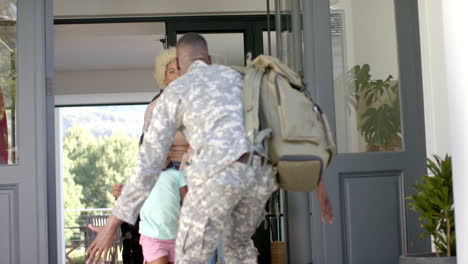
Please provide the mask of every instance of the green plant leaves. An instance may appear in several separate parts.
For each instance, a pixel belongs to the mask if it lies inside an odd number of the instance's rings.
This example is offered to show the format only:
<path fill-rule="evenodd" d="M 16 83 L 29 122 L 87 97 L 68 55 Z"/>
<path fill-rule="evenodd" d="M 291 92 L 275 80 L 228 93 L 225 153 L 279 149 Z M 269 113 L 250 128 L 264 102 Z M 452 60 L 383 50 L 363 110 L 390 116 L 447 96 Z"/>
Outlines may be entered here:
<path fill-rule="evenodd" d="M 400 131 L 399 112 L 397 114 L 392 107 L 386 104 L 376 108 L 368 108 L 361 117 L 365 120 L 360 127 L 362 134 L 367 142 L 370 144 L 380 146 L 386 146 L 391 144 L 393 136 L 397 135 Z"/>
<path fill-rule="evenodd" d="M 451 161 L 451 157 L 447 154 L 443 159 L 438 156 L 434 156 L 434 160 L 427 159 L 427 165 L 433 176 L 423 175 L 420 181 L 413 185 L 417 191 L 417 194 L 407 197 L 409 201 L 408 206 L 410 209 L 420 214 L 419 220 L 421 223 L 421 227 L 426 231 L 419 237 L 424 238 L 429 234 L 435 238 L 433 242 L 437 249 L 437 251 L 451 256 L 456 254 L 454 217 L 452 176 Z"/>
<path fill-rule="evenodd" d="M 373 80 L 371 77 L 369 64 L 363 64 L 362 66 L 358 65 L 354 66 L 347 74 L 346 83 L 347 96 L 349 97 L 347 104 L 357 110 L 360 107 L 365 107 L 361 116 L 362 122 L 359 128 L 362 135 L 370 146 L 371 145 L 386 147 L 391 145 L 396 137 L 400 137 L 401 132 L 400 109 L 399 86 L 398 82 L 393 82 L 393 76 L 389 75 L 385 80 L 381 79 L 377 79 Z"/>
<path fill-rule="evenodd" d="M 73 126 L 67 130 L 67 135 L 64 139 L 64 165 L 67 173 L 71 174 L 75 183 L 82 187 L 82 195 L 80 201 L 86 208 L 107 208 L 112 206 L 114 202 L 114 198 L 111 194 L 112 187 L 116 183 L 123 183 L 130 173 L 136 161 L 138 152 L 138 142 L 136 138 L 131 138 L 123 134 L 115 134 L 111 136 L 102 138 L 96 138 L 89 130 L 79 126 Z"/>

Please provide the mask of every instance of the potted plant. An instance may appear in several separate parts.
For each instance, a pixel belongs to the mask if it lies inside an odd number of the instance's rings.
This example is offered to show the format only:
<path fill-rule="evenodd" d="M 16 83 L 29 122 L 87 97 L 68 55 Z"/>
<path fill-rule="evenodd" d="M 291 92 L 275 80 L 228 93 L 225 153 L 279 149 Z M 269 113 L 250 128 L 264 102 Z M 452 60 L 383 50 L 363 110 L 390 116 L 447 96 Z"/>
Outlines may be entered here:
<path fill-rule="evenodd" d="M 447 154 L 443 159 L 438 156 L 434 156 L 434 160 L 427 159 L 427 165 L 433 176 L 423 175 L 420 181 L 413 186 L 418 190 L 416 194 L 408 197 L 409 202 L 408 205 L 410 209 L 416 212 L 420 215 L 419 220 L 424 231 L 420 236 L 422 238 L 432 236 L 433 245 L 435 249 L 435 253 L 418 254 L 403 256 L 400 257 L 400 264 L 411 264 L 426 263 L 441 264 L 456 263 L 456 246 L 454 216 L 454 205 L 452 179 L 451 157 Z"/>
<path fill-rule="evenodd" d="M 367 151 L 373 152 L 380 151 L 397 151 L 401 149 L 401 133 L 400 110 L 399 83 L 390 75 L 385 79 L 372 79 L 369 63 L 361 65 L 355 65 L 352 69 L 347 72 L 346 83 L 348 94 L 347 98 L 349 98 L 348 105 L 356 111 L 358 115 L 358 127 L 367 144 Z"/>

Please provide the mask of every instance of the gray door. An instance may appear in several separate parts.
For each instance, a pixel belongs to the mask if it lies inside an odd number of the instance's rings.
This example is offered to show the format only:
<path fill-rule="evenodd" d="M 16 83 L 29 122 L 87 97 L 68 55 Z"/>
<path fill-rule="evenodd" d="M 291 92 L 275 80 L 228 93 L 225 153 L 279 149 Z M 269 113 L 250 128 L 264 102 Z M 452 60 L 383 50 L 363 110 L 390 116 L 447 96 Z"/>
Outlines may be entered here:
<path fill-rule="evenodd" d="M 44 263 L 48 263 L 48 247 L 46 165 L 46 142 L 45 41 L 45 1 L 31 0 L 2 0 L 0 4 L 0 91 L 0 154 L 0 263 Z"/>
<path fill-rule="evenodd" d="M 414 192 L 412 185 L 425 171 L 425 146 L 423 101 L 419 41 L 417 0 L 316 0 L 303 2 L 305 72 L 310 88 L 327 115 L 336 135 L 338 154 L 325 175 L 331 200 L 334 208 L 335 222 L 331 225 L 321 223 L 319 207 L 315 195 L 311 195 L 311 232 L 313 263 L 336 264 L 344 263 L 355 264 L 398 264 L 398 256 L 410 252 L 430 251 L 429 240 L 418 240 L 419 229 L 416 215 L 407 209 L 405 198 Z"/>

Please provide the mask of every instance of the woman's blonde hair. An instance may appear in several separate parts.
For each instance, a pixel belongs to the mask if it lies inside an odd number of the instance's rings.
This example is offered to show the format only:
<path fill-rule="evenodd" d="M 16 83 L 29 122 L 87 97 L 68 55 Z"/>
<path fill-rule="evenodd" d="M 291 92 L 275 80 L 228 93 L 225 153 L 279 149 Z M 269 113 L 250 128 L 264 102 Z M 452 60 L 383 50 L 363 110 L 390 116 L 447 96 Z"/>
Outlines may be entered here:
<path fill-rule="evenodd" d="M 176 59 L 176 48 L 172 47 L 162 51 L 155 59 L 155 63 L 154 78 L 161 89 L 165 88 L 166 87 L 165 80 L 167 65 Z"/>

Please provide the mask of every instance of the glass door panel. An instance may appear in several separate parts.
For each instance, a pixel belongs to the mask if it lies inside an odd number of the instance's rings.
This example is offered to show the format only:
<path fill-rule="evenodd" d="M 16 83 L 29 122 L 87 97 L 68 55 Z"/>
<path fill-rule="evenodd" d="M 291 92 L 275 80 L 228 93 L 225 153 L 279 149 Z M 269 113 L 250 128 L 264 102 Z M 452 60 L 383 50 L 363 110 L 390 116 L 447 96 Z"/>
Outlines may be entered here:
<path fill-rule="evenodd" d="M 350 0 L 352 1 L 333 1 L 330 7 L 334 87 L 336 119 L 337 143 L 339 153 L 402 151 L 403 147 L 400 108 L 399 69 L 395 17 L 394 1 Z"/>
<path fill-rule="evenodd" d="M 17 78 L 16 63 L 16 54 L 17 30 L 16 26 L 17 8 L 16 0 L 1 0 L 0 3 L 0 165 L 5 164 L 15 164 L 17 160 L 16 145 L 17 126 L 16 117 L 17 110 L 16 89 L 17 87 L 16 82 Z"/>

